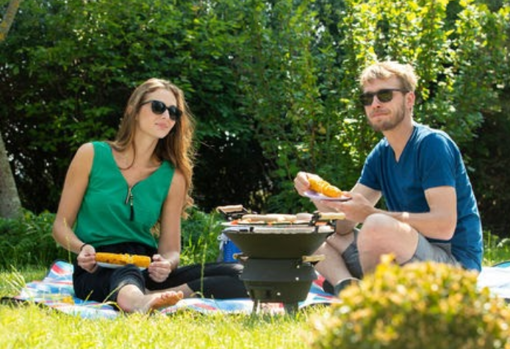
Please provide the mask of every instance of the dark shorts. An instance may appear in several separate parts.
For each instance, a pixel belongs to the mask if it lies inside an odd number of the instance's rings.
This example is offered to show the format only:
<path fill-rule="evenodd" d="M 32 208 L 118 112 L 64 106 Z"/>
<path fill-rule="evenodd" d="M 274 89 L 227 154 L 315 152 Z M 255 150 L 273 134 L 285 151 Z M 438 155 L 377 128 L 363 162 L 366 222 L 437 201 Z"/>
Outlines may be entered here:
<path fill-rule="evenodd" d="M 422 261 L 431 261 L 455 265 L 460 265 L 460 264 L 453 255 L 451 251 L 451 244 L 447 243 L 434 243 L 430 242 L 422 235 L 418 233 L 418 244 L 415 252 L 411 259 L 403 264 Z M 357 246 L 357 242 L 358 230 L 354 230 L 355 238 L 353 243 L 341 254 L 351 275 L 357 278 L 362 278 L 363 274 L 360 262 L 359 261 L 359 252 Z"/>
<path fill-rule="evenodd" d="M 141 270 L 133 265 L 128 265 L 115 269 L 100 267 L 93 273 L 89 273 L 74 263 L 73 284 L 76 296 L 82 299 L 92 300 L 100 302 L 107 301 L 116 301 L 119 288 L 129 284 L 135 285 L 141 290 L 162 290 L 186 284 L 199 296 L 218 299 L 231 298 L 243 298 L 248 296 L 243 282 L 239 278 L 243 268 L 240 263 L 209 263 L 202 265 L 193 265 L 180 267 L 173 271 L 165 281 L 161 283 L 154 282 L 149 276 L 146 270 Z M 97 252 L 105 252 L 138 254 L 151 256 L 158 252 L 153 248 L 137 244 L 115 244 L 96 248 Z"/>

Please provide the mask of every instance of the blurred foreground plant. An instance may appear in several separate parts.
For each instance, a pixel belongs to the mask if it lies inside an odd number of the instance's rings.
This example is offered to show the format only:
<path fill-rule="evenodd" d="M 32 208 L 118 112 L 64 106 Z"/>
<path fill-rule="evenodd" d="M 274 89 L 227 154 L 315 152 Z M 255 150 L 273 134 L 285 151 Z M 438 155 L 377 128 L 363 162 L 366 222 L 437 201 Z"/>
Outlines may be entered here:
<path fill-rule="evenodd" d="M 477 274 L 454 266 L 430 262 L 411 264 L 401 267 L 393 263 L 391 257 L 386 257 L 373 274 L 365 277 L 361 284 L 347 288 L 340 295 L 343 302 L 334 305 L 325 313 L 312 319 L 312 332 L 311 347 L 316 348 L 407 348 L 432 348 L 436 349 L 449 348 L 510 348 L 510 311 L 504 300 L 492 297 L 487 288 L 477 290 Z"/>

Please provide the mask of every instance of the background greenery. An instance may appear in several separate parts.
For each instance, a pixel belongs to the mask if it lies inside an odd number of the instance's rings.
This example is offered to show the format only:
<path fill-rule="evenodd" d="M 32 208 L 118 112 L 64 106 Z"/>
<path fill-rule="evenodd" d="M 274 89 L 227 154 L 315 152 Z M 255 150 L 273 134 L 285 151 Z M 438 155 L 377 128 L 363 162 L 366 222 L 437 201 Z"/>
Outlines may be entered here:
<path fill-rule="evenodd" d="M 299 169 L 314 172 L 347 190 L 355 183 L 364 159 L 378 138 L 367 126 L 362 110 L 356 102 L 358 91 L 356 79 L 363 66 L 375 60 L 395 59 L 413 63 L 421 77 L 416 120 L 448 131 L 463 150 L 479 202 L 485 228 L 501 236 L 507 236 L 504 211 L 510 200 L 506 170 L 509 166 L 507 134 L 509 129 L 510 65 L 508 60 L 509 0 L 269 0 L 176 1 L 168 0 L 25 0 L 0 51 L 0 128 L 8 150 L 23 206 L 34 213 L 55 212 L 66 169 L 77 147 L 88 140 L 113 138 L 129 94 L 137 84 L 153 76 L 169 79 L 182 87 L 198 122 L 196 142 L 198 151 L 194 193 L 199 211 L 209 212 L 218 205 L 239 204 L 257 211 L 297 212 L 312 208 L 307 200 L 299 198 L 292 187 L 292 180 Z M 8 1 L 2 1 L 0 8 L 4 9 Z"/>
<path fill-rule="evenodd" d="M 22 270 L 27 267 L 41 268 L 42 276 L 52 262 L 58 259 L 73 262 L 74 256 L 62 248 L 58 247 L 51 235 L 54 214 L 46 212 L 36 215 L 29 211 L 25 211 L 19 219 L 0 219 L 0 270 Z M 189 218 L 182 223 L 182 242 L 181 265 L 185 265 L 197 263 L 212 262 L 222 258 L 218 237 L 221 236 L 223 217 L 216 213 L 207 214 L 194 208 L 191 213 Z M 488 266 L 506 260 L 510 260 L 510 238 L 501 238 L 486 231 L 484 235 L 484 243 L 485 249 L 483 265 Z"/>
<path fill-rule="evenodd" d="M 56 259 L 73 262 L 75 256 L 57 245 L 52 237 L 52 227 L 55 214 L 46 212 L 37 215 L 25 210 L 24 214 L 18 219 L 0 219 L 0 270 L 19 269 L 28 266 L 42 266 L 45 271 Z M 221 235 L 223 217 L 215 213 L 207 214 L 194 209 L 187 220 L 182 223 L 182 244 L 181 265 L 208 262 L 212 262 L 222 257 L 220 253 L 220 244 L 217 238 Z"/>

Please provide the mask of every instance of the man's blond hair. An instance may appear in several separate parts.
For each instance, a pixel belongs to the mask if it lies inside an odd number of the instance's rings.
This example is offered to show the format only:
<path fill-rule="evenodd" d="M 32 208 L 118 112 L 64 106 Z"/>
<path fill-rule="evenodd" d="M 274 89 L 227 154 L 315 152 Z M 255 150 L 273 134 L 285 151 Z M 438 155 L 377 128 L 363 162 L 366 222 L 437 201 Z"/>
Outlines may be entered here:
<path fill-rule="evenodd" d="M 414 92 L 417 86 L 418 78 L 413 67 L 409 64 L 403 64 L 393 61 L 386 61 L 384 62 L 378 62 L 365 68 L 361 74 L 359 80 L 361 87 L 374 80 L 379 79 L 385 80 L 394 76 L 398 78 L 402 85 L 401 87 L 405 90 Z"/>

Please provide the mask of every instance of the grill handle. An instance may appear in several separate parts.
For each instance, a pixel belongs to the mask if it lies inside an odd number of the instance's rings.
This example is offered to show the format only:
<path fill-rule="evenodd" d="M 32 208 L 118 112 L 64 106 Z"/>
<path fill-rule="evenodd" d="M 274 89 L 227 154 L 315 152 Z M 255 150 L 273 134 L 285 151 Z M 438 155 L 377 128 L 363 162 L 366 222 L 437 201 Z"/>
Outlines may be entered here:
<path fill-rule="evenodd" d="M 215 209 L 219 212 L 223 213 L 240 212 L 244 211 L 244 209 L 242 205 L 228 205 L 226 206 L 219 206 Z"/>
<path fill-rule="evenodd" d="M 322 261 L 325 260 L 325 255 L 321 254 L 320 255 L 302 256 L 302 262 L 305 263 L 309 263 L 313 265 L 317 264 L 317 263 Z"/>
<path fill-rule="evenodd" d="M 345 213 L 341 212 L 325 212 L 315 211 L 313 214 L 310 222 L 309 225 L 314 226 L 316 227 L 316 231 L 318 231 L 317 227 L 320 225 L 320 222 L 326 222 L 326 224 L 328 224 L 333 227 L 335 226 L 334 222 L 337 220 L 343 220 L 346 218 Z"/>
<path fill-rule="evenodd" d="M 233 255 L 233 259 L 237 260 L 242 263 L 247 261 L 249 257 L 245 255 L 242 253 L 234 253 Z"/>
<path fill-rule="evenodd" d="M 223 214 L 227 220 L 231 220 L 240 218 L 245 214 L 249 212 L 242 206 L 244 205 L 227 205 L 225 206 L 218 206 L 216 209 L 217 212 Z"/>
<path fill-rule="evenodd" d="M 340 220 L 344 220 L 346 216 L 345 217 L 345 213 L 341 212 L 323 212 L 315 211 L 313 215 L 312 220 L 319 221 L 325 221 Z"/>

